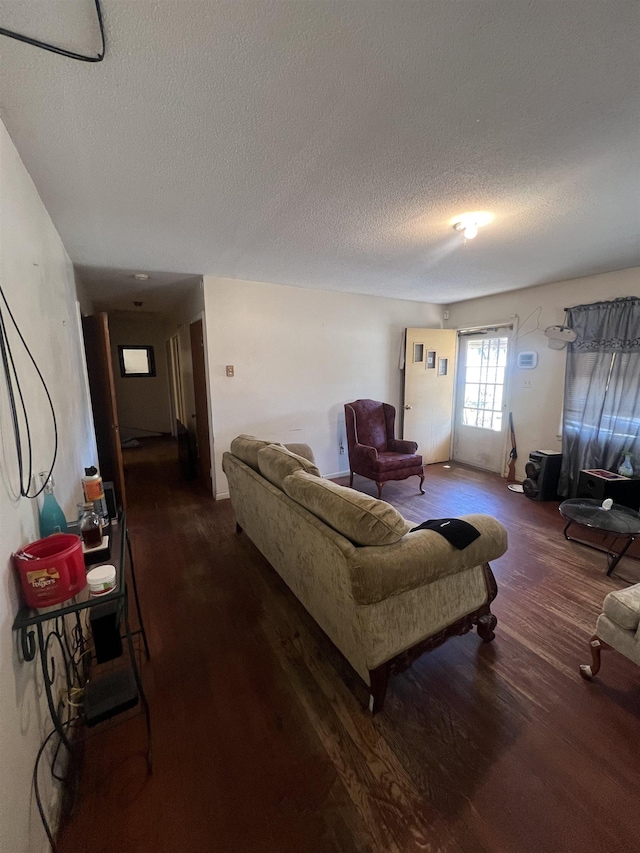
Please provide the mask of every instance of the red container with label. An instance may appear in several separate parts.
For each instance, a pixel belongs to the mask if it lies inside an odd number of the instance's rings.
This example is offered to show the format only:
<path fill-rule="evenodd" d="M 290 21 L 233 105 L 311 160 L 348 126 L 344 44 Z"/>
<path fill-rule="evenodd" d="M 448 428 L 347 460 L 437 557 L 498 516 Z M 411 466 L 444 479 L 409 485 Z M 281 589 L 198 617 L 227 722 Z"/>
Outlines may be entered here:
<path fill-rule="evenodd" d="M 35 608 L 51 606 L 66 601 L 86 586 L 86 575 L 81 541 L 80 537 L 72 534 L 58 533 L 31 543 L 13 555 L 14 564 L 20 576 L 24 600 L 27 605 Z"/>

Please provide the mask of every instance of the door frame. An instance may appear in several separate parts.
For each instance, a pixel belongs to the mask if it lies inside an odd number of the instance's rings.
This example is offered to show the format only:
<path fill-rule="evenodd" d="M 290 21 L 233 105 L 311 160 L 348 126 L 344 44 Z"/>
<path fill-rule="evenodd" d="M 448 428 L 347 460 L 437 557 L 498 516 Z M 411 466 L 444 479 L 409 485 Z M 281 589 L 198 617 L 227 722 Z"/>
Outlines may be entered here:
<path fill-rule="evenodd" d="M 210 471 L 208 482 L 208 487 L 215 499 L 217 499 L 216 488 L 216 476 L 213 434 L 212 401 L 211 383 L 210 379 L 207 331 L 205 312 L 199 312 L 194 318 L 189 321 L 188 326 L 189 340 L 191 346 L 191 328 L 200 321 L 202 325 L 203 353 L 204 367 L 205 391 L 205 400 L 207 420 L 207 431 Z M 196 403 L 195 396 L 196 392 L 194 380 L 194 408 Z M 197 430 L 197 418 L 196 420 L 196 432 Z M 191 353 L 192 349 L 190 345 Z"/>
<path fill-rule="evenodd" d="M 108 319 L 107 312 L 96 312 L 90 315 L 81 316 L 85 357 L 96 443 L 101 474 L 104 480 L 113 482 L 118 504 L 126 510 L 126 492 L 123 459 L 121 445 Z"/>
<path fill-rule="evenodd" d="M 184 389 L 183 383 L 179 335 L 177 331 L 165 340 L 169 381 L 169 392 L 172 417 L 172 436 L 177 437 L 176 421 L 178 420 L 186 427 L 188 426 L 186 412 Z"/>
<path fill-rule="evenodd" d="M 518 336 L 518 316 L 514 315 L 506 320 L 471 326 L 464 324 L 455 328 L 457 338 L 456 361 L 456 379 L 454 391 L 451 444 L 450 452 L 452 461 L 454 461 L 454 450 L 457 425 L 457 416 L 459 397 L 463 384 L 459 375 L 462 348 L 460 344 L 460 333 L 472 333 L 484 330 L 488 332 L 507 328 L 511 328 L 511 338 L 507 353 L 507 363 L 505 373 L 504 393 L 505 409 L 507 416 L 511 409 L 511 397 L 515 364 L 516 364 L 515 353 Z M 508 464 L 507 455 L 509 447 L 510 435 L 508 428 L 505 428 L 503 437 L 501 477 L 505 479 L 508 475 Z"/>

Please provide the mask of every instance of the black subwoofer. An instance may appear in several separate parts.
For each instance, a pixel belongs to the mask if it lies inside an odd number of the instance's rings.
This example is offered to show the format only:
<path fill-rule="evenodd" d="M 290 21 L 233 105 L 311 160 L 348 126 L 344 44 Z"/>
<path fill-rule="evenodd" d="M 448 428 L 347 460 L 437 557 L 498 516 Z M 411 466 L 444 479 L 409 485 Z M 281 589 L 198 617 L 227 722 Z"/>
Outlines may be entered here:
<path fill-rule="evenodd" d="M 562 461 L 562 454 L 558 452 L 544 451 L 535 451 L 530 453 L 529 459 L 525 467 L 526 478 L 522 484 L 525 495 L 531 499 L 541 501 L 556 500 L 558 496 L 558 486 Z"/>
<path fill-rule="evenodd" d="M 630 507 L 638 512 L 640 506 L 640 478 L 626 478 L 602 469 L 590 469 L 580 471 L 575 497 L 596 499 L 602 501 L 610 497 L 614 502 Z"/>

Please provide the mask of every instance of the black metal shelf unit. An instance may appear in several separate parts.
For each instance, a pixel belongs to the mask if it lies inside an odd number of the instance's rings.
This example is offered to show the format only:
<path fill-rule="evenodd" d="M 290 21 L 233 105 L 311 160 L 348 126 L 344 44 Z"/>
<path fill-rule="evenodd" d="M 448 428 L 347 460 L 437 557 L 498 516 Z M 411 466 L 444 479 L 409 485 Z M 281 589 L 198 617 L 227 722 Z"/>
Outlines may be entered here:
<path fill-rule="evenodd" d="M 136 637 L 142 641 L 146 659 L 149 660 L 149 649 L 140 607 L 131 544 L 126 525 L 125 513 L 121 512 L 116 522 L 110 524 L 111 550 L 110 563 L 116 567 L 116 587 L 106 595 L 91 597 L 87 587 L 70 600 L 55 606 L 36 609 L 22 606 L 14 619 L 13 630 L 19 632 L 23 658 L 28 662 L 39 658 L 50 716 L 61 741 L 71 752 L 72 744 L 68 736 L 71 721 L 75 717 L 87 727 L 91 728 L 140 704 L 146 720 L 148 766 L 151 771 L 152 764 L 150 713 L 134 643 Z M 109 605 L 113 611 L 115 625 L 122 625 L 121 640 L 125 642 L 121 654 L 129 659 L 123 665 L 104 674 L 92 675 L 92 658 L 88 626 L 91 620 L 91 612 Z M 56 646 L 62 661 L 67 699 L 71 698 L 74 687 L 84 691 L 84 701 L 73 705 L 68 701 L 66 719 L 53 690 L 56 679 L 56 664 L 53 652 Z M 128 575 L 130 577 L 137 618 L 138 627 L 132 630 L 129 613 Z"/>

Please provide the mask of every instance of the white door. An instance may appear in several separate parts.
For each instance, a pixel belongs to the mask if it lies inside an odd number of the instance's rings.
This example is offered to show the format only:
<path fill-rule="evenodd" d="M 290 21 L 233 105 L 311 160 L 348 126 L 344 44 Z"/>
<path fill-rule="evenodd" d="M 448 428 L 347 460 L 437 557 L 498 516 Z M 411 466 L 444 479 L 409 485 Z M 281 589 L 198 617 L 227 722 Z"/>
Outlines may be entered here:
<path fill-rule="evenodd" d="M 425 464 L 449 461 L 452 427 L 456 334 L 455 330 L 408 328 L 406 334 L 403 438 L 418 442 L 418 452 L 422 455 Z"/>
<path fill-rule="evenodd" d="M 510 351 L 511 329 L 506 328 L 483 332 L 461 333 L 459 340 L 453 451 L 454 460 L 497 473 L 504 474 L 506 462 L 506 445 L 508 418 L 506 392 L 507 368 Z"/>

